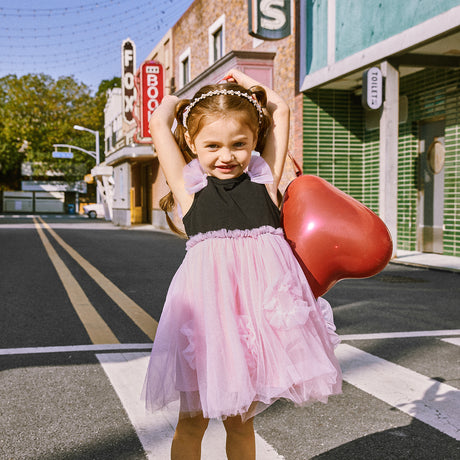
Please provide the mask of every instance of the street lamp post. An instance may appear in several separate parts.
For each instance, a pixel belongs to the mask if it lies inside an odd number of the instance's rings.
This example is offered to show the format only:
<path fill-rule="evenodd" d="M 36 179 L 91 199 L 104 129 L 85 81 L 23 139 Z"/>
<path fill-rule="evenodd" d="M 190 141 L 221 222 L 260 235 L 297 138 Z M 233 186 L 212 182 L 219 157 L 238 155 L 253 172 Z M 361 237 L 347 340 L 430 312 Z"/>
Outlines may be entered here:
<path fill-rule="evenodd" d="M 72 127 L 76 130 L 89 132 L 95 135 L 96 141 L 96 147 L 95 151 L 96 155 L 96 166 L 98 166 L 100 162 L 100 158 L 99 141 L 99 131 L 86 128 L 79 125 L 75 125 Z"/>
<path fill-rule="evenodd" d="M 91 133 L 96 136 L 95 137 L 96 146 L 95 151 L 96 166 L 99 166 L 100 162 L 100 157 L 99 136 L 99 131 L 83 127 L 79 125 L 75 125 L 72 127 L 76 130 L 82 131 L 86 131 Z M 99 190 L 97 188 L 96 192 L 97 198 L 97 203 L 101 202 Z"/>

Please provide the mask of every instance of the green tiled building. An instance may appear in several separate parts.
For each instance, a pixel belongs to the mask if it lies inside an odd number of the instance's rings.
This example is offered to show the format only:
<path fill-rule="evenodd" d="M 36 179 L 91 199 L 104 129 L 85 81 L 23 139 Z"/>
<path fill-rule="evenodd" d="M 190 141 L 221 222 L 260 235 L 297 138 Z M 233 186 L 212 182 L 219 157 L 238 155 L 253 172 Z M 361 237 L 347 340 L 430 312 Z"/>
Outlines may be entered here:
<path fill-rule="evenodd" d="M 305 173 L 319 175 L 362 202 L 381 216 L 391 231 L 396 250 L 422 251 L 460 256 L 460 7 L 458 1 L 442 0 L 431 2 L 424 0 L 399 1 L 349 0 L 308 0 L 301 3 L 301 89 L 304 93 L 303 116 L 303 168 Z M 365 109 L 362 100 L 363 72 L 372 67 L 380 68 L 383 75 L 382 106 L 373 110 Z"/>

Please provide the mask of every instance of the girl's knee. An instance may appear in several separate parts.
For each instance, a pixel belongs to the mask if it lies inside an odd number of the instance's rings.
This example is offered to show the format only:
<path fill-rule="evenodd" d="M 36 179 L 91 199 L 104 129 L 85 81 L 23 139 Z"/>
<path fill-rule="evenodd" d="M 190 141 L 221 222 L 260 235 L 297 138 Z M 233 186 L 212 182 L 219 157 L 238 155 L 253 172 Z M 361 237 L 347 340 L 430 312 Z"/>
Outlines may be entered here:
<path fill-rule="evenodd" d="M 244 423 L 239 415 L 235 417 L 229 417 L 223 421 L 224 426 L 227 432 L 246 434 L 254 432 L 253 423 L 253 417 L 245 422 Z"/>
<path fill-rule="evenodd" d="M 209 420 L 201 416 L 197 416 L 193 417 L 180 417 L 176 429 L 176 433 L 179 435 L 186 435 L 194 437 L 202 437 L 204 434 L 208 426 Z"/>

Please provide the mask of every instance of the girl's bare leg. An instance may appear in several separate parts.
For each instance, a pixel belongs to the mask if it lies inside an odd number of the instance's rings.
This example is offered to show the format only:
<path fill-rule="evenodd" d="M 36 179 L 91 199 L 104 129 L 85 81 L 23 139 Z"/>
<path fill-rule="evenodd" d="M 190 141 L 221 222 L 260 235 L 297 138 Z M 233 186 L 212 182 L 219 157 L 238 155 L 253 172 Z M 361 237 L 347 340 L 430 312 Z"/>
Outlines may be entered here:
<path fill-rule="evenodd" d="M 171 450 L 171 460 L 200 460 L 201 456 L 201 443 L 208 424 L 209 420 L 200 415 L 193 417 L 184 416 L 181 412 L 173 439 Z"/>
<path fill-rule="evenodd" d="M 240 416 L 230 417 L 223 421 L 227 434 L 226 449 L 228 460 L 256 460 L 255 435 L 253 425 L 253 418 L 250 419 L 243 423 Z"/>

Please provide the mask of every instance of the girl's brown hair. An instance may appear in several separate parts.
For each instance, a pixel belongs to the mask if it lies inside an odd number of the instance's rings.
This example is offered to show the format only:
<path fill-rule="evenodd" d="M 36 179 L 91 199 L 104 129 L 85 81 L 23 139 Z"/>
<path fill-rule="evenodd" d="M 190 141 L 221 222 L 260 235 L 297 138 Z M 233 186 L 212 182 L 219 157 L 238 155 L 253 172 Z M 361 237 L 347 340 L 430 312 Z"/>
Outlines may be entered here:
<path fill-rule="evenodd" d="M 185 139 L 185 134 L 188 130 L 190 138 L 194 139 L 209 118 L 224 117 L 228 116 L 231 112 L 236 113 L 241 117 L 241 121 L 248 125 L 254 132 L 257 137 L 256 150 L 261 153 L 263 152 L 268 132 L 271 125 L 271 118 L 266 108 L 267 98 L 265 90 L 260 86 L 255 86 L 247 89 L 235 83 L 226 83 L 214 85 L 208 85 L 200 89 L 194 96 L 192 100 L 185 99 L 178 102 L 175 112 L 175 117 L 177 124 L 174 134 L 177 143 L 187 164 L 196 157 L 189 147 Z M 239 91 L 254 97 L 262 108 L 262 115 L 260 116 L 258 111 L 254 104 L 244 97 L 236 95 L 223 94 L 206 97 L 194 105 L 187 116 L 186 128 L 183 124 L 183 114 L 188 105 L 203 94 L 220 89 Z M 172 231 L 185 238 L 185 233 L 179 230 L 170 218 L 168 213 L 174 209 L 175 203 L 173 194 L 170 192 L 160 200 L 159 205 L 166 215 L 167 222 Z"/>

